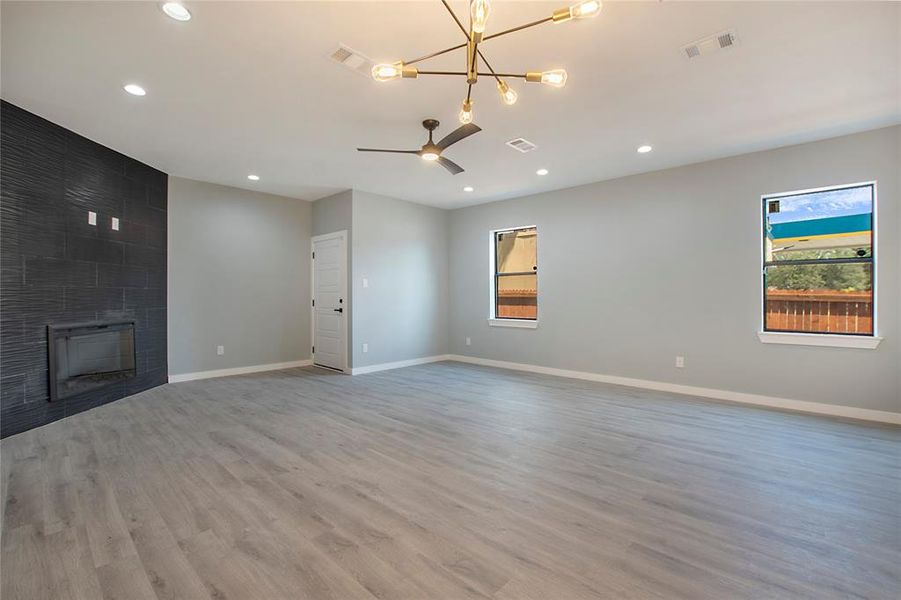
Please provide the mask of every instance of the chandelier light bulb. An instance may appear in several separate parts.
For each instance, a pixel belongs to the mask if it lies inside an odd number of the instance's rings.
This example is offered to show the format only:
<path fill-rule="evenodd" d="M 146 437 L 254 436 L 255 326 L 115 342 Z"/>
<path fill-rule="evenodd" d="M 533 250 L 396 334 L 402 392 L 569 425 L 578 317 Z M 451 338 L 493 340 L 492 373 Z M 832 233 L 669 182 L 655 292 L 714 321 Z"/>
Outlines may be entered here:
<path fill-rule="evenodd" d="M 472 104 L 471 100 L 464 100 L 461 110 L 459 114 L 459 120 L 461 124 L 468 124 L 473 121 L 473 117 Z"/>
<path fill-rule="evenodd" d="M 553 23 L 559 23 L 568 21 L 572 19 L 580 19 L 594 17 L 598 15 L 602 7 L 600 0 L 584 0 L 567 8 L 559 9 L 553 13 L 552 17 Z"/>
<path fill-rule="evenodd" d="M 593 17 L 598 15 L 601 9 L 602 5 L 599 0 L 585 0 L 574 5 L 569 8 L 571 17 L 576 19 Z"/>
<path fill-rule="evenodd" d="M 541 83 L 554 87 L 560 88 L 565 86 L 567 79 L 567 72 L 563 69 L 558 69 L 554 70 L 546 71 L 541 74 Z"/>
<path fill-rule="evenodd" d="M 543 72 L 528 72 L 524 75 L 527 82 L 540 83 L 554 87 L 560 88 L 565 86 L 568 77 L 567 72 L 563 69 L 557 69 Z"/>
<path fill-rule="evenodd" d="M 485 30 L 486 25 L 490 12 L 490 4 L 489 0 L 471 0 L 470 7 L 471 23 L 472 31 L 480 36 Z"/>
<path fill-rule="evenodd" d="M 505 82 L 502 80 L 497 82 L 497 88 L 505 105 L 514 105 L 518 98 L 518 94 Z"/>
<path fill-rule="evenodd" d="M 400 63 L 391 64 L 387 63 L 382 63 L 374 66 L 371 71 L 373 79 L 380 82 L 389 81 L 401 77 L 403 72 L 402 64 Z"/>

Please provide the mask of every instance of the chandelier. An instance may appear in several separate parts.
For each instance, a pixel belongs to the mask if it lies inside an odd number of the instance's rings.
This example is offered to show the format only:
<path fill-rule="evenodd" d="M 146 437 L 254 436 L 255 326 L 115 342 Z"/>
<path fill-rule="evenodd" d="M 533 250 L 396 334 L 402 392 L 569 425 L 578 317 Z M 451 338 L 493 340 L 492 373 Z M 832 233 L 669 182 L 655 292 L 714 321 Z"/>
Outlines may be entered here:
<path fill-rule="evenodd" d="M 510 105 L 516 104 L 518 93 L 507 83 L 506 79 L 521 79 L 530 83 L 539 83 L 559 88 L 566 84 L 568 74 L 563 68 L 541 72 L 509 73 L 495 71 L 482 51 L 482 45 L 489 40 L 549 22 L 558 23 L 595 16 L 601 11 L 601 2 L 597 0 L 584 0 L 569 7 L 557 10 L 548 17 L 485 36 L 486 26 L 491 9 L 489 0 L 470 0 L 470 27 L 466 28 L 446 0 L 441 1 L 466 38 L 466 42 L 410 60 L 378 64 L 372 68 L 371 74 L 376 81 L 385 82 L 400 78 L 416 79 L 421 75 L 461 76 L 466 78 L 467 90 L 459 115 L 459 121 L 465 125 L 473 121 L 472 87 L 477 83 L 480 76 L 493 78 L 503 104 Z M 414 64 L 463 48 L 466 49 L 466 71 L 419 70 Z M 479 72 L 482 64 L 488 72 Z"/>

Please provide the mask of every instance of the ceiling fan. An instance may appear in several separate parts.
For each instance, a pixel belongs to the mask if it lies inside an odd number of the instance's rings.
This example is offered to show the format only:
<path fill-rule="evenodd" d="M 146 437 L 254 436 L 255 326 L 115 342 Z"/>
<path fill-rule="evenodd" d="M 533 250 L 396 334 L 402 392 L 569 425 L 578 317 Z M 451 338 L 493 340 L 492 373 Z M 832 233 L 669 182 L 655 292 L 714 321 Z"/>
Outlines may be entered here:
<path fill-rule="evenodd" d="M 453 131 L 436 143 L 432 141 L 433 132 L 439 125 L 439 121 L 434 119 L 427 119 L 422 122 L 423 127 L 429 131 L 429 141 L 418 150 L 404 150 L 361 148 L 356 149 L 362 152 L 380 152 L 419 155 L 423 160 L 436 162 L 441 165 L 454 175 L 461 173 L 464 169 L 452 161 L 442 156 L 441 153 L 450 146 L 482 130 L 476 124 L 468 123 L 463 125 Z"/>

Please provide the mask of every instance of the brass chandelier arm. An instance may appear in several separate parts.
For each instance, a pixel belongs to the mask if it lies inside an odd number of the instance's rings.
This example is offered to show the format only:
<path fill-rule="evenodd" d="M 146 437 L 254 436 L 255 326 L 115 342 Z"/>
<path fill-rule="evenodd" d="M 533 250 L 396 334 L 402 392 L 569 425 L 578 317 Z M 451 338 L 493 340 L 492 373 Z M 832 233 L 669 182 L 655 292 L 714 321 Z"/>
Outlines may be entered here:
<path fill-rule="evenodd" d="M 482 42 L 545 23 L 553 21 L 553 17 L 551 16 L 486 36 L 482 38 Z M 410 65 L 460 49 L 466 48 L 467 43 L 462 43 L 457 45 L 422 56 L 409 61 L 403 61 L 403 64 Z M 442 2 L 454 19 L 461 31 L 469 38 L 469 34 L 449 5 L 446 0 L 442 0 Z M 483 54 L 479 51 L 479 57 L 488 65 Z"/>
<path fill-rule="evenodd" d="M 555 17 L 551 16 L 502 31 L 483 37 L 482 42 L 552 21 Z M 468 41 L 463 43 L 441 50 L 424 55 L 408 61 L 401 61 L 405 65 L 412 65 L 468 46 Z M 441 0 L 443 4 L 458 26 L 461 31 L 469 40 L 471 36 L 469 32 L 462 23 L 446 0 Z M 475 50 L 478 57 L 483 61 L 490 72 L 490 76 L 495 78 L 500 83 L 500 76 L 523 77 L 525 75 L 502 75 L 496 74 L 480 49 L 476 46 Z M 420 74 L 447 74 L 449 73 L 429 72 L 420 71 Z"/>
<path fill-rule="evenodd" d="M 482 53 L 481 50 L 477 50 L 479 56 L 482 60 L 489 71 L 491 76 L 495 78 L 499 84 L 500 82 L 500 75 L 498 75 Z M 478 73 L 478 75 L 486 75 L 482 73 Z"/>
<path fill-rule="evenodd" d="M 468 40 L 470 38 L 470 34 L 464 26 L 446 0 L 441 0 L 444 6 L 457 24 L 460 29 Z"/>
<path fill-rule="evenodd" d="M 550 16 L 545 18 L 528 23 L 512 28 L 487 36 L 482 37 L 482 41 L 484 41 L 535 26 L 552 21 L 554 17 Z M 443 4 L 455 21 L 463 33 L 469 38 L 471 33 L 466 29 L 447 2 L 447 0 L 441 0 Z"/>
<path fill-rule="evenodd" d="M 472 34 L 463 24 L 446 0 L 440 0 L 457 25 L 460 30 L 468 40 L 472 40 Z M 473 73 L 477 71 L 477 58 L 475 53 L 473 53 L 471 59 L 471 63 L 468 62 L 467 68 L 468 70 L 467 77 L 470 71 Z M 470 98 L 472 83 L 469 83 L 467 94 L 467 101 Z M 477 41 L 473 45 L 472 50 L 478 51 L 477 46 Z M 462 45 L 465 47 L 469 47 L 469 43 Z M 478 55 L 482 55 L 480 51 Z"/>
<path fill-rule="evenodd" d="M 466 48 L 468 44 L 466 42 L 458 45 L 438 51 L 407 61 L 400 61 L 405 65 L 409 66 L 425 60 L 445 54 L 459 49 Z M 490 70 L 492 70 L 487 60 L 481 50 L 478 50 L 478 55 Z"/>
<path fill-rule="evenodd" d="M 485 41 L 522 30 L 528 28 L 552 21 L 553 17 L 552 16 L 512 28 L 490 35 L 482 37 L 484 42 Z"/>
<path fill-rule="evenodd" d="M 497 73 L 492 71 L 490 72 L 479 72 L 478 75 L 480 76 L 500 78 L 500 77 L 525 79 L 529 75 L 526 73 Z M 466 77 L 468 73 L 459 71 L 429 71 L 419 70 L 417 75 L 432 75 L 455 76 L 461 76 Z M 470 83 L 469 88 L 471 89 L 472 85 Z"/>
<path fill-rule="evenodd" d="M 499 82 L 501 81 L 482 52 L 476 43 L 475 48 L 475 53 L 473 57 L 473 63 L 476 62 L 476 55 L 483 61 L 493 77 Z M 441 0 L 443 4 L 458 26 L 461 31 L 469 39 L 471 35 L 456 15 L 446 0 Z M 553 18 L 551 17 L 528 24 L 489 36 L 483 38 L 482 41 L 519 30 L 546 22 Z M 471 90 L 471 83 L 467 93 L 467 100 L 470 100 Z M 475 64 L 471 65 L 475 71 Z M 481 72 L 477 75 L 483 75 Z"/>
<path fill-rule="evenodd" d="M 464 43 L 425 55 L 409 61 L 401 61 L 405 65 L 412 65 L 419 62 L 463 48 L 467 47 L 467 43 Z"/>
<path fill-rule="evenodd" d="M 409 61 L 403 61 L 403 64 L 410 65 L 466 47 L 469 43 L 462 43 L 442 50 L 425 55 Z M 449 5 L 446 0 L 441 1 L 467 39 L 469 39 L 469 35 L 467 31 L 452 9 Z"/>
<path fill-rule="evenodd" d="M 525 79 L 527 76 L 527 74 L 507 73 L 497 73 L 493 71 L 487 73 L 478 73 L 479 76 L 490 76 L 494 77 L 499 80 L 500 77 L 509 78 L 520 78 Z"/>
<path fill-rule="evenodd" d="M 479 72 L 478 75 L 480 76 L 500 78 L 500 77 L 511 78 L 517 78 L 524 79 L 528 77 L 528 73 L 497 73 L 492 71 L 490 72 Z M 429 71 L 419 70 L 417 75 L 433 75 L 456 76 L 461 76 L 466 77 L 468 73 L 459 71 Z M 468 85 L 471 91 L 472 84 Z"/>
<path fill-rule="evenodd" d="M 467 47 L 467 77 L 468 83 L 472 84 L 476 83 L 478 64 L 478 42 L 472 40 Z"/>
<path fill-rule="evenodd" d="M 469 66 L 470 71 L 476 73 L 477 76 L 491 76 L 501 85 L 501 77 L 526 79 L 528 74 L 506 73 L 497 73 L 493 68 L 479 47 L 479 43 L 472 43 L 472 62 Z M 454 46 L 419 57 L 409 61 L 402 61 L 403 65 L 409 66 L 453 51 L 469 47 L 472 35 L 463 24 L 449 4 L 447 0 L 440 0 L 468 41 Z M 553 15 L 544 18 L 486 36 L 481 39 L 482 42 L 546 23 L 554 20 Z M 418 75 L 451 75 L 469 77 L 471 73 L 452 71 L 418 71 Z M 477 71 L 477 61 L 480 58 L 490 72 L 484 73 Z M 471 100 L 472 83 L 469 83 L 467 90 L 466 101 Z"/>

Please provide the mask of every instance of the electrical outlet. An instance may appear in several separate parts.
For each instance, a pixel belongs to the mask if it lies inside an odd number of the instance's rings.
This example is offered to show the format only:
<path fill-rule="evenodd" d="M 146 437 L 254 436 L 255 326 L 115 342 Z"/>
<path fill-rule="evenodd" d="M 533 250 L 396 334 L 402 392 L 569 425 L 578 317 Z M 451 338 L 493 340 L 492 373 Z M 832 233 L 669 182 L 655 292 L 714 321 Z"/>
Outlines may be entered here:
<path fill-rule="evenodd" d="M 684 368 L 685 364 L 685 361 L 683 356 L 676 356 L 675 359 L 675 367 L 678 368 Z"/>
<path fill-rule="evenodd" d="M 362 352 L 364 353 L 368 353 L 368 343 L 363 343 L 362 346 Z"/>
<path fill-rule="evenodd" d="M 225 352 L 224 347 L 223 345 L 218 345 L 217 348 L 217 355 L 224 355 Z"/>
<path fill-rule="evenodd" d="M 465 341 L 466 346 L 471 346 L 471 338 L 466 336 Z"/>

